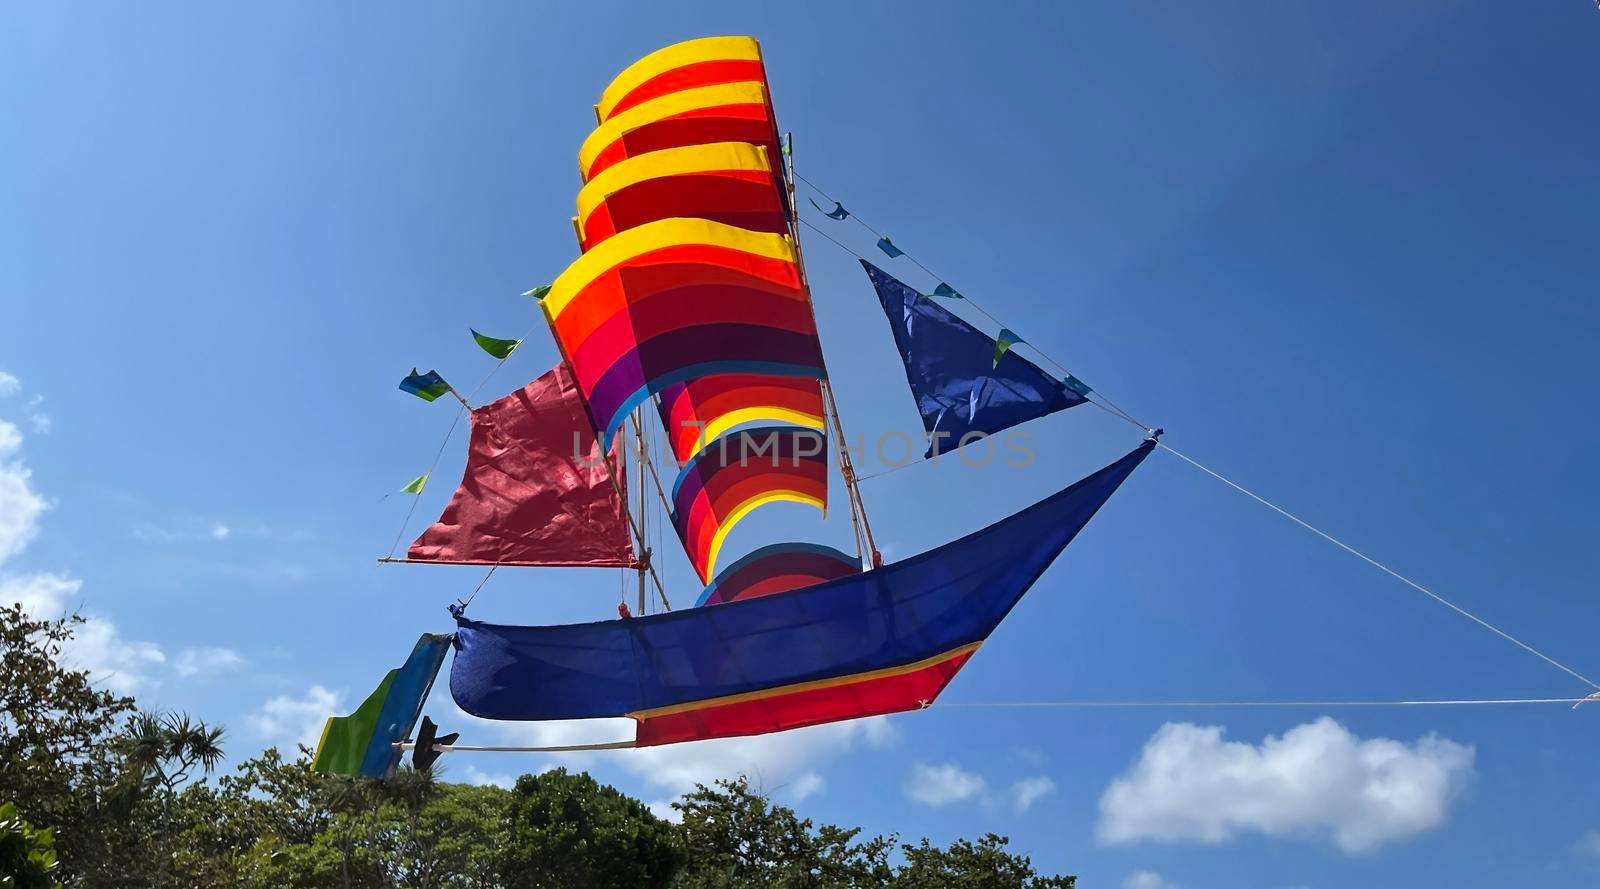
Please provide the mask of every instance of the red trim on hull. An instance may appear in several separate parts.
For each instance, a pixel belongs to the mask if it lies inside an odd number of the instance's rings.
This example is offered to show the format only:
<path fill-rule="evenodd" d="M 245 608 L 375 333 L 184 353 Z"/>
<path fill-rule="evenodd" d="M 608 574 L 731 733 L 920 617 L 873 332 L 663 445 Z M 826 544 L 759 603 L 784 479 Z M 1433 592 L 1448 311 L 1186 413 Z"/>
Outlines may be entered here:
<path fill-rule="evenodd" d="M 638 719 L 636 746 L 641 747 L 713 738 L 755 735 L 841 720 L 920 709 L 933 701 L 974 652 L 965 649 L 944 660 L 911 672 L 856 681 L 841 679 L 839 684 L 789 693 L 775 692 L 774 696 Z"/>

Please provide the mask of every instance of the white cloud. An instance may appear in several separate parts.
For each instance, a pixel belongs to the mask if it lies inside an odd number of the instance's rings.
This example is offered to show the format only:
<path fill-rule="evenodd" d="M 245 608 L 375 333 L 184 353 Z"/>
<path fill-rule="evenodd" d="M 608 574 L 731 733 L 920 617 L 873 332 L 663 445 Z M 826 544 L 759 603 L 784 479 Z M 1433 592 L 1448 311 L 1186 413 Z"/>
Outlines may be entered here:
<path fill-rule="evenodd" d="M 229 526 L 218 524 L 212 527 L 210 531 L 210 536 L 216 540 L 225 540 L 230 536 L 231 532 Z"/>
<path fill-rule="evenodd" d="M 1178 884 L 1167 881 L 1158 873 L 1146 870 L 1140 870 L 1130 874 L 1123 882 L 1123 889 L 1183 889 Z"/>
<path fill-rule="evenodd" d="M 20 380 L 15 376 L 5 371 L 0 371 L 0 398 L 10 397 L 18 394 L 21 390 Z"/>
<path fill-rule="evenodd" d="M 48 433 L 52 425 L 52 421 L 49 415 L 44 413 L 40 408 L 44 400 L 43 396 L 35 395 L 27 403 L 25 408 L 28 413 L 28 418 L 34 431 L 40 433 Z"/>
<path fill-rule="evenodd" d="M 105 618 L 86 614 L 86 622 L 74 627 L 74 637 L 63 646 L 61 662 L 71 668 L 90 671 L 95 681 L 120 694 L 129 694 L 160 682 L 155 672 L 167 661 L 160 647 L 154 643 L 124 639 L 114 623 Z M 40 620 L 52 620 L 76 610 L 76 598 L 81 588 L 81 581 L 53 573 L 37 572 L 28 574 L 0 576 L 0 603 L 8 604 L 19 603 L 28 614 Z"/>
<path fill-rule="evenodd" d="M 150 642 L 124 639 L 112 621 L 99 617 L 92 617 L 74 629 L 74 637 L 64 651 L 64 660 L 73 666 L 89 671 L 97 681 L 120 694 L 132 694 L 140 689 L 160 683 L 152 671 L 166 663 L 166 658 L 160 647 Z"/>
<path fill-rule="evenodd" d="M 1410 744 L 1385 738 L 1359 739 L 1333 719 L 1325 717 L 1263 740 L 1260 745 L 1224 740 L 1222 727 L 1169 722 L 1155 733 L 1128 772 L 1114 780 L 1102 796 L 1097 833 L 1102 843 L 1119 844 L 1139 841 L 1225 843 L 1241 833 L 1256 832 L 1272 837 L 1327 838 L 1348 854 L 1360 853 L 1434 829 L 1445 821 L 1449 807 L 1473 775 L 1474 748 L 1430 734 Z"/>
<path fill-rule="evenodd" d="M 816 772 L 812 771 L 801 775 L 785 788 L 790 799 L 796 802 L 800 802 L 821 792 L 825 787 L 825 779 Z"/>
<path fill-rule="evenodd" d="M 0 420 L 0 564 L 20 553 L 37 535 L 39 517 L 50 505 L 32 487 L 30 470 L 20 462 L 12 459 L 20 450 L 23 438 L 17 427 L 8 421 Z"/>
<path fill-rule="evenodd" d="M 1055 782 L 1047 776 L 1035 776 L 1020 780 L 1013 784 L 1009 794 L 1014 810 L 1019 814 L 1027 812 L 1036 801 L 1055 792 L 1057 788 Z"/>
<path fill-rule="evenodd" d="M 63 647 L 62 662 L 70 667 L 91 672 L 95 680 L 115 692 L 126 694 L 159 682 L 152 672 L 165 663 L 166 657 L 156 644 L 122 638 L 115 624 L 103 616 L 85 614 L 87 622 L 74 628 L 74 637 Z M 50 505 L 32 488 L 30 470 L 15 458 L 24 440 L 16 425 L 0 419 L 0 566 L 26 549 L 38 533 L 38 518 Z M 39 620 L 51 620 L 76 610 L 76 602 L 68 602 L 80 592 L 81 581 L 56 573 L 0 574 L 0 603 L 20 603 L 27 613 Z M 15 377 L 0 374 L 0 385 L 15 384 Z"/>
<path fill-rule="evenodd" d="M 319 685 L 311 685 L 304 697 L 298 698 L 281 695 L 267 700 L 258 711 L 246 717 L 246 723 L 255 733 L 287 754 L 292 751 L 297 743 L 313 748 L 317 745 L 327 718 L 340 712 L 342 696 Z"/>
<path fill-rule="evenodd" d="M 1575 849 L 1581 853 L 1600 857 L 1600 829 L 1588 830 L 1575 844 Z"/>
<path fill-rule="evenodd" d="M 904 794 L 912 800 L 930 806 L 941 806 L 971 798 L 983 792 L 986 786 L 983 777 L 962 770 L 954 764 L 947 764 L 932 766 L 922 763 L 916 763 L 903 785 Z"/>
<path fill-rule="evenodd" d="M 511 790 L 515 785 L 517 776 L 506 773 L 487 773 L 474 766 L 469 765 L 462 773 L 462 783 L 480 786 L 495 786 Z"/>
<path fill-rule="evenodd" d="M 183 649 L 172 664 L 179 677 L 190 677 L 201 674 L 209 676 L 238 669 L 246 663 L 245 659 L 234 650 L 221 647 Z"/>
<path fill-rule="evenodd" d="M 29 574 L 0 576 L 0 605 L 20 604 L 25 612 L 39 619 L 51 619 L 71 610 L 67 600 L 76 595 L 81 587 L 81 581 L 50 573 L 40 572 Z"/>

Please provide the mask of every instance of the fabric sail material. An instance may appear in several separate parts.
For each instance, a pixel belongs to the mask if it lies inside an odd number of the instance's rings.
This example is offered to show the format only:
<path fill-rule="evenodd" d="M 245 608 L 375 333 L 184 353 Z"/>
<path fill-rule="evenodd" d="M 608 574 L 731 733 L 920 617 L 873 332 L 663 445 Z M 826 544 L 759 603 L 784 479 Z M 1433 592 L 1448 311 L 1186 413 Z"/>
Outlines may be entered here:
<path fill-rule="evenodd" d="M 473 410 L 467 465 L 463 480 L 439 519 L 410 546 L 408 558 L 415 561 L 544 566 L 632 567 L 637 565 L 619 489 L 623 481 L 620 461 L 614 459 L 619 485 L 613 485 L 599 444 L 587 418 L 572 372 L 563 363 L 511 395 Z"/>
<path fill-rule="evenodd" d="M 470 715 L 507 721 L 630 716 L 637 721 L 637 746 L 779 731 L 819 723 L 920 708 L 930 704 L 1029 588 L 1155 446 L 1148 441 L 1123 458 L 1038 503 L 971 535 L 896 564 L 802 589 L 702 608 L 599 623 L 541 627 L 506 626 L 459 619 L 450 685 L 454 700 Z"/>
<path fill-rule="evenodd" d="M 778 543 L 756 549 L 720 571 L 695 602 L 696 606 L 713 605 L 788 591 L 861 572 L 861 559 L 828 546 L 808 543 Z"/>
<path fill-rule="evenodd" d="M 710 582 L 723 544 L 731 529 L 759 505 L 780 501 L 795 502 L 826 510 L 828 464 L 826 438 L 817 430 L 778 426 L 747 428 L 710 443 L 683 468 L 671 491 L 672 521 L 685 550 L 702 583 Z"/>
<path fill-rule="evenodd" d="M 1088 399 L 1062 382 L 902 282 L 863 259 L 862 263 L 879 297 L 905 367 L 907 379 L 930 440 L 925 456 L 955 450 L 969 434 L 994 434 L 1030 420 L 1082 404 Z"/>
<path fill-rule="evenodd" d="M 789 189 L 759 43 L 751 37 L 726 36 L 685 41 L 648 54 L 619 73 L 603 91 L 596 106 L 597 125 L 577 151 L 582 179 L 572 224 L 582 252 L 539 301 L 606 448 L 629 413 L 654 397 L 679 466 L 739 426 L 784 424 L 820 431 L 825 427 L 820 383 L 826 376 L 813 310 L 793 238 Z M 684 512 L 678 529 L 702 582 L 709 580 L 722 536 L 751 507 L 797 497 L 793 472 L 773 467 L 740 475 L 739 514 L 722 511 L 719 501 Z M 825 504 L 826 474 L 819 493 L 806 488 L 805 497 Z"/>
<path fill-rule="evenodd" d="M 330 717 L 326 722 L 313 759 L 312 768 L 319 772 L 381 779 L 391 773 L 401 757 L 401 751 L 393 745 L 409 738 L 451 642 L 450 634 L 423 634 L 403 666 L 388 672 L 377 688 L 351 715 Z"/>

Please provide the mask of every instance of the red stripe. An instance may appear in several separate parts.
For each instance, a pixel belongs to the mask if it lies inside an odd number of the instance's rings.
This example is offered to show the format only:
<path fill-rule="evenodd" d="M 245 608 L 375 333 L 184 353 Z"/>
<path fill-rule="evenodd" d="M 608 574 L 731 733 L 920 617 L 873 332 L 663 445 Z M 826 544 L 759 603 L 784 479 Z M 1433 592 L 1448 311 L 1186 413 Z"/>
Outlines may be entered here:
<path fill-rule="evenodd" d="M 665 247 L 626 259 L 619 266 L 596 277 L 568 303 L 555 322 L 556 333 L 571 350 L 628 305 L 662 291 L 690 284 L 732 284 L 798 301 L 805 300 L 796 265 L 786 260 L 763 257 L 736 250 L 699 244 Z M 703 323 L 718 320 L 713 316 L 700 314 Z"/>
<path fill-rule="evenodd" d="M 712 738 L 754 735 L 828 722 L 919 709 L 932 702 L 973 654 L 968 651 L 913 672 L 780 695 L 758 700 L 710 706 L 701 709 L 638 720 L 637 743 L 638 747 Z"/>
<path fill-rule="evenodd" d="M 784 206 L 770 176 L 761 171 L 716 171 L 652 178 L 629 186 L 611 195 L 586 218 L 584 227 L 585 251 L 614 234 L 656 220 L 677 217 L 697 217 L 752 230 L 777 234 L 789 234 Z"/>
<path fill-rule="evenodd" d="M 720 59 L 693 63 L 661 73 L 637 86 L 615 104 L 606 119 L 641 103 L 674 92 L 726 83 L 757 81 L 765 85 L 765 74 L 760 60 L 736 60 Z"/>
<path fill-rule="evenodd" d="M 586 182 L 621 160 L 656 150 L 721 142 L 744 142 L 767 147 L 769 160 L 780 158 L 773 125 L 766 104 L 737 104 L 693 109 L 674 116 L 642 125 L 625 133 L 598 152 L 584 176 Z"/>

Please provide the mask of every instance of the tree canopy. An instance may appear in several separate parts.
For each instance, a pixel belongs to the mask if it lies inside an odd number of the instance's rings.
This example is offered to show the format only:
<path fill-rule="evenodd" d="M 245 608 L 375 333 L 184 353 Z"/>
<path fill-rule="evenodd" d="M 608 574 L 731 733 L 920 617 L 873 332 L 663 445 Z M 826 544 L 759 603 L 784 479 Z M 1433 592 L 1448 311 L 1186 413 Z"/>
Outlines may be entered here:
<path fill-rule="evenodd" d="M 269 889 L 564 889 L 619 886 L 682 889 L 1072 889 L 1075 877 L 1038 875 L 1027 857 L 1008 851 L 1006 838 L 989 834 L 974 842 L 902 844 L 898 836 L 863 836 L 862 829 L 815 823 L 756 791 L 743 778 L 700 787 L 673 804 L 675 819 L 661 818 L 641 802 L 587 775 L 560 768 L 519 777 L 511 789 L 449 783 L 446 771 L 401 769 L 382 781 L 354 780 L 312 772 L 308 750 L 266 750 L 219 775 L 226 735 L 221 728 L 184 714 L 140 710 L 134 700 L 97 689 L 86 673 L 63 667 L 59 657 L 78 620 L 37 621 L 11 606 L 0 613 L 0 885 L 46 889 L 140 889 L 158 887 Z"/>

